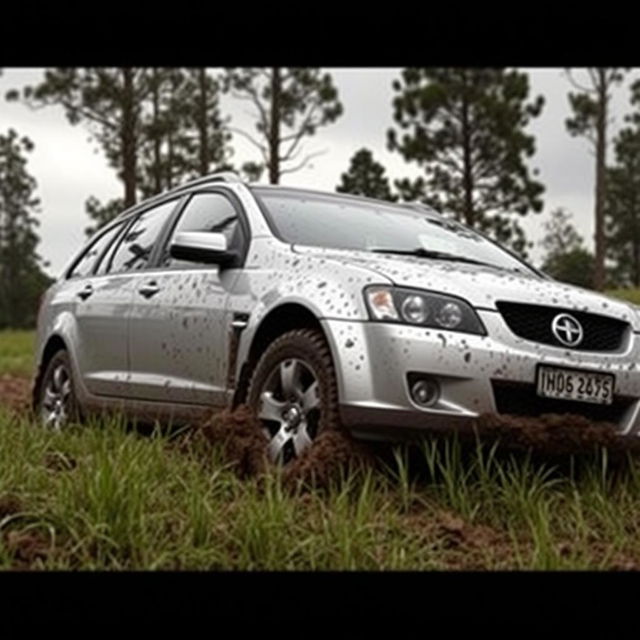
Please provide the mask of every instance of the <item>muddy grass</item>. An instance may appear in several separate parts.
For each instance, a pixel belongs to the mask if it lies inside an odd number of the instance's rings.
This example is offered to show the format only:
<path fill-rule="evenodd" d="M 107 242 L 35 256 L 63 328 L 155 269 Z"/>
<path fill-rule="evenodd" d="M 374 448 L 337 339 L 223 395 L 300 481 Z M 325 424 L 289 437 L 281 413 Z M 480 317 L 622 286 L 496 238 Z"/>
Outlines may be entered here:
<path fill-rule="evenodd" d="M 9 408 L 10 410 L 18 412 L 26 412 L 29 408 L 29 398 L 31 386 L 31 382 L 29 378 L 21 377 L 8 374 L 0 374 L 0 406 Z"/>
<path fill-rule="evenodd" d="M 628 453 L 637 456 L 640 452 L 640 438 L 635 435 L 622 435 L 617 432 L 615 425 L 604 422 L 593 422 L 582 416 L 567 414 L 549 414 L 534 418 L 491 414 L 484 414 L 476 421 L 474 435 L 484 442 L 491 443 L 497 441 L 501 448 L 517 451 L 531 451 L 539 455 L 552 458 L 592 453 L 599 448 L 606 448 L 613 459 L 624 459 Z"/>
<path fill-rule="evenodd" d="M 582 416 L 550 414 L 535 418 L 490 414 L 484 414 L 475 421 L 471 431 L 457 435 L 462 445 L 472 446 L 479 441 L 488 446 L 496 445 L 499 453 L 523 452 L 532 453 L 537 457 L 555 460 L 571 456 L 590 455 L 600 449 L 606 449 L 612 462 L 618 462 L 640 454 L 640 437 L 633 435 L 620 435 L 613 424 L 593 422 Z M 364 442 L 356 441 L 344 430 L 321 433 L 312 448 L 286 466 L 282 472 L 285 486 L 325 488 L 358 467 L 374 466 L 379 468 L 390 461 L 389 448 L 373 447 Z M 263 474 L 270 467 L 264 453 L 267 442 L 252 412 L 244 406 L 232 411 L 223 411 L 214 415 L 202 428 L 202 432 L 211 444 L 221 444 L 227 461 L 241 478 Z M 440 428 L 436 434 L 425 434 L 442 440 L 446 438 Z"/>

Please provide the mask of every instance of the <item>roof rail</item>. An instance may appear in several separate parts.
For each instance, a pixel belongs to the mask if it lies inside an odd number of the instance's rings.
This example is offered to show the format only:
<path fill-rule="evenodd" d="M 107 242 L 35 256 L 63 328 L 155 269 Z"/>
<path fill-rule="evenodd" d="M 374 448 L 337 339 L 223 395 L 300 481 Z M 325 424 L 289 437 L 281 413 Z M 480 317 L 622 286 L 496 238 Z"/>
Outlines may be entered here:
<path fill-rule="evenodd" d="M 399 206 L 415 210 L 422 211 L 426 211 L 440 215 L 441 215 L 441 212 L 426 204 L 420 201 L 415 200 L 413 201 L 397 203 Z"/>
<path fill-rule="evenodd" d="M 237 173 L 230 171 L 224 171 L 207 175 L 187 182 L 171 190 L 174 191 L 178 191 L 187 188 L 211 182 L 243 183 L 243 181 Z"/>

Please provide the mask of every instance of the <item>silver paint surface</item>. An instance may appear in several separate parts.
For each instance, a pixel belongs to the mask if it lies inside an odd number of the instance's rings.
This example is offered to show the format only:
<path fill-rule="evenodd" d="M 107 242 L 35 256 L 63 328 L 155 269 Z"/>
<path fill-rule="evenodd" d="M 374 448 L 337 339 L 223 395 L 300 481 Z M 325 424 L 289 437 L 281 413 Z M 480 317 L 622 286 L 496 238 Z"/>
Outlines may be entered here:
<path fill-rule="evenodd" d="M 337 374 L 340 404 L 353 409 L 410 411 L 425 416 L 472 416 L 495 409 L 490 379 L 533 383 L 537 363 L 607 371 L 616 374 L 615 393 L 640 398 L 640 320 L 632 305 L 552 280 L 489 267 L 402 256 L 288 245 L 274 236 L 249 188 L 240 182 L 215 186 L 234 193 L 244 208 L 252 237 L 243 269 L 232 269 L 195 265 L 179 269 L 150 269 L 132 273 L 57 281 L 47 293 L 39 316 L 37 361 L 40 365 L 44 349 L 51 336 L 60 336 L 69 350 L 80 402 L 89 407 L 118 407 L 132 414 L 154 415 L 161 419 L 200 416 L 208 408 L 229 403 L 257 331 L 270 313 L 287 303 L 303 306 L 319 320 L 330 345 Z M 598 353 L 555 347 L 518 338 L 508 329 L 496 307 L 498 301 L 519 302 L 601 314 L 626 321 L 631 325 L 618 352 Z M 370 284 L 395 285 L 454 295 L 473 305 L 489 333 L 487 337 L 430 328 L 369 321 L 362 290 Z M 443 393 L 434 407 L 424 410 L 410 400 L 406 380 L 408 371 L 426 372 L 438 378 Z M 239 332 L 235 365 L 231 366 L 232 324 L 236 314 L 248 314 L 247 326 Z M 637 399 L 617 426 L 626 433 L 640 430 Z M 140 287 L 153 280 L 160 291 L 148 299 L 139 294 Z M 83 302 L 76 294 L 90 281 L 94 294 Z"/>

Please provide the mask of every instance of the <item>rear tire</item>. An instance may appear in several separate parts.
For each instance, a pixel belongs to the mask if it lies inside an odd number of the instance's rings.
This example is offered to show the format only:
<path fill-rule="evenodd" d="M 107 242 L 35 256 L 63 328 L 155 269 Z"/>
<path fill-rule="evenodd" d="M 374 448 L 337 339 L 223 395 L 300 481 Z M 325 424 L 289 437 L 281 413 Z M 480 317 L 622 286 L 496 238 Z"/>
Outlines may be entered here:
<path fill-rule="evenodd" d="M 40 425 L 47 429 L 60 430 L 72 423 L 79 421 L 79 409 L 74 386 L 70 359 L 66 350 L 61 349 L 52 356 L 47 365 L 40 385 L 39 394 L 36 410 L 36 416 Z"/>
<path fill-rule="evenodd" d="M 317 437 L 323 432 L 340 428 L 338 406 L 337 381 L 329 347 L 322 333 L 313 329 L 300 329 L 287 332 L 275 340 L 266 350 L 258 362 L 252 375 L 247 395 L 247 403 L 255 413 L 268 440 L 267 454 L 271 462 L 284 465 L 300 455 L 312 446 Z"/>

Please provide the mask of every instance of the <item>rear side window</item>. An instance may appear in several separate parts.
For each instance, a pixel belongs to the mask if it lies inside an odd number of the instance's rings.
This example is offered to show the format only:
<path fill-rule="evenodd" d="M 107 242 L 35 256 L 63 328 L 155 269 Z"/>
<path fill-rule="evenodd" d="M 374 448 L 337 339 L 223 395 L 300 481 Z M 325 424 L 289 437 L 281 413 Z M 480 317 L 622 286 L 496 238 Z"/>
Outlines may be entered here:
<path fill-rule="evenodd" d="M 73 267 L 67 277 L 74 278 L 86 277 L 93 274 L 95 266 L 100 258 L 108 249 L 111 244 L 123 229 L 122 223 L 113 227 L 101 235 L 92 243 Z"/>
<path fill-rule="evenodd" d="M 144 269 L 148 263 L 156 241 L 163 227 L 176 204 L 175 200 L 148 210 L 141 214 L 128 229 L 115 251 L 108 268 L 108 273 L 114 273 Z"/>
<path fill-rule="evenodd" d="M 182 232 L 212 232 L 223 233 L 226 237 L 229 248 L 240 249 L 242 242 L 242 232 L 237 212 L 231 203 L 224 195 L 217 193 L 201 193 L 193 196 L 189 201 L 179 219 L 164 250 L 162 262 L 163 266 L 187 264 L 170 257 L 169 246 L 176 234 Z"/>

